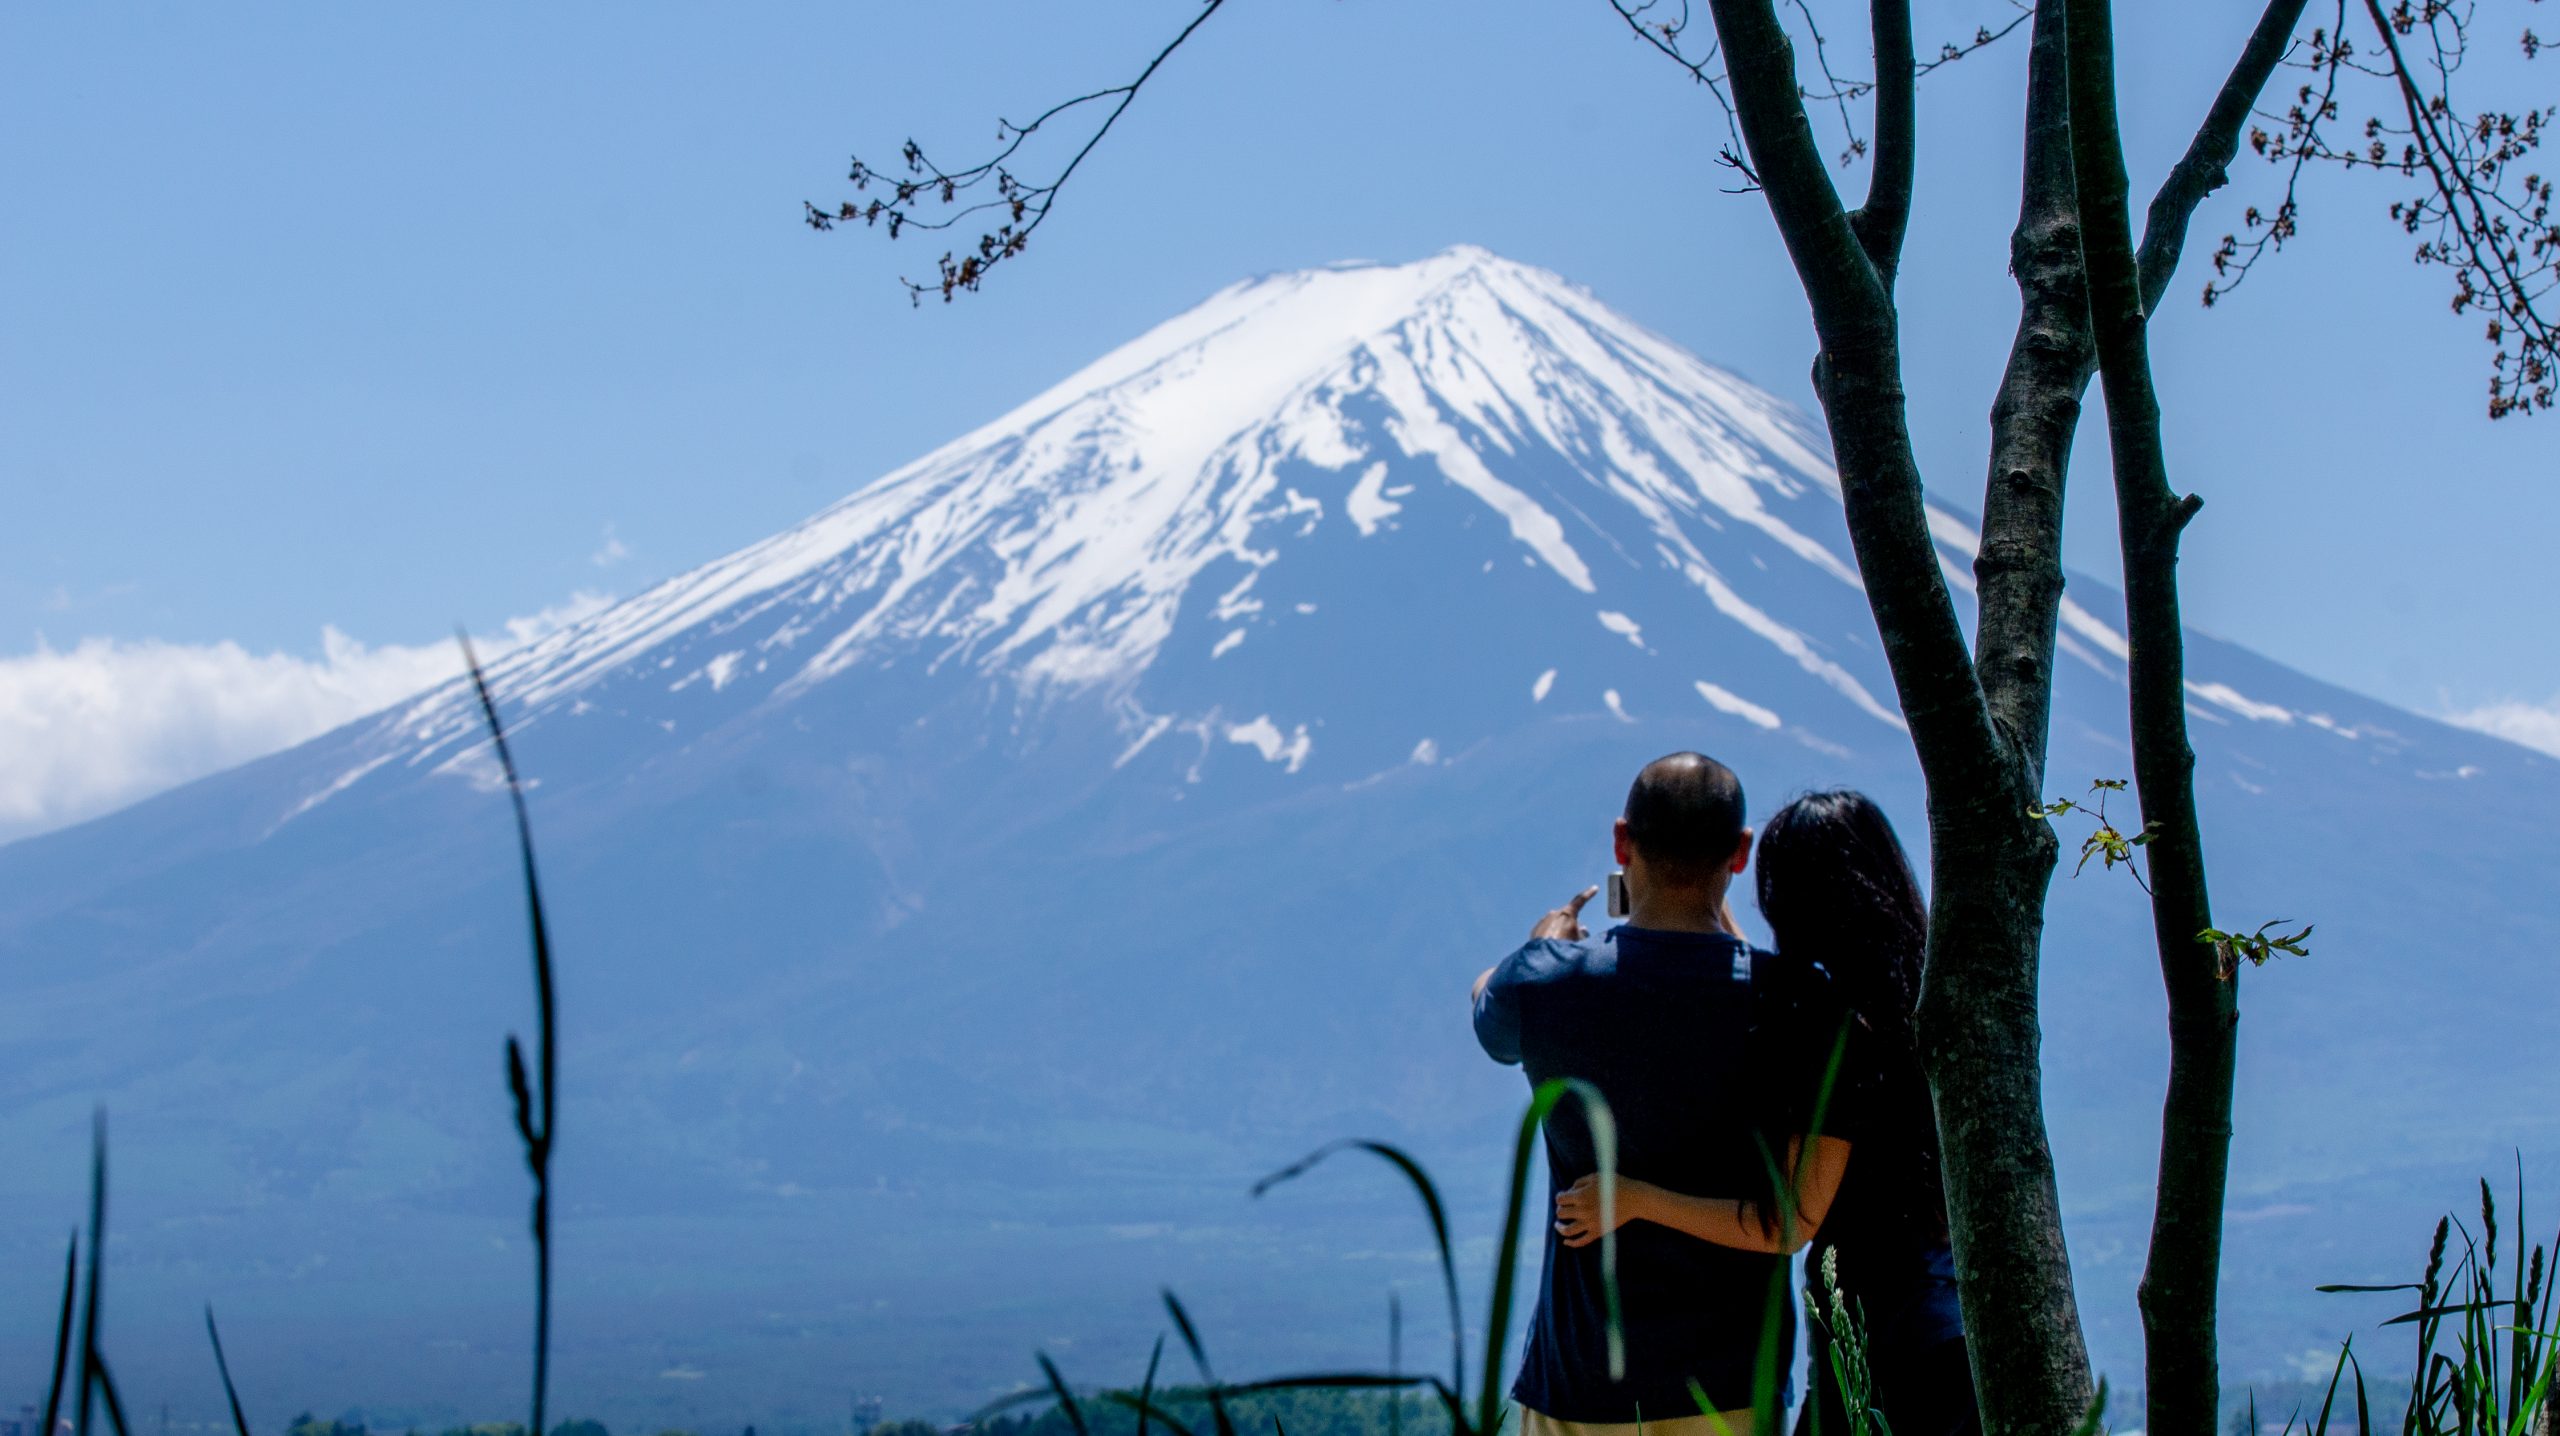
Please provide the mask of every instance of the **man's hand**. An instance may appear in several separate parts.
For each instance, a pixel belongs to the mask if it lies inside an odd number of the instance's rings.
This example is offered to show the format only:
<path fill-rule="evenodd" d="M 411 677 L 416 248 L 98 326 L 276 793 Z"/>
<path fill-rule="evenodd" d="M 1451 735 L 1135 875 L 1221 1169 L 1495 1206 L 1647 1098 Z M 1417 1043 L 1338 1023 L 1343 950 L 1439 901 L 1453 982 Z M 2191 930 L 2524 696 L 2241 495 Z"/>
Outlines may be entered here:
<path fill-rule="evenodd" d="M 1548 912 L 1533 926 L 1530 939 L 1556 939 L 1579 942 L 1588 936 L 1578 917 L 1579 911 L 1598 891 L 1597 885 L 1584 888 L 1563 906 Z"/>

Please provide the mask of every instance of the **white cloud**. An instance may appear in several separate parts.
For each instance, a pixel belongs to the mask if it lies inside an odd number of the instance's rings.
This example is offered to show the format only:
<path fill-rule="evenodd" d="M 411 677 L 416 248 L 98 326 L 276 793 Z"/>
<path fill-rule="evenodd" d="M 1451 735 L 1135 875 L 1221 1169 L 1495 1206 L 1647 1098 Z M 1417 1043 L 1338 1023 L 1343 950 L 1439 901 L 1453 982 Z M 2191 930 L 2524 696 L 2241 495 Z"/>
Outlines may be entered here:
<path fill-rule="evenodd" d="M 2539 705 L 2514 699 L 2443 714 L 2445 720 L 2560 757 L 2560 694 L 2549 701 Z"/>
<path fill-rule="evenodd" d="M 450 640 L 416 645 L 367 645 L 332 628 L 323 628 L 321 655 L 315 659 L 282 652 L 255 654 L 230 641 L 199 645 L 90 637 L 65 650 L 40 641 L 33 653 L 0 658 L 0 750 L 10 757 L 0 768 L 0 843 L 56 828 L 130 804 L 161 790 L 281 750 L 421 691 L 460 672 L 459 652 Z M 503 636 L 474 638 L 485 659 L 592 614 L 610 600 L 583 592 L 561 606 L 507 622 Z"/>
<path fill-rule="evenodd" d="M 607 522 L 603 530 L 602 541 L 598 549 L 590 555 L 590 562 L 598 568 L 608 568 L 630 557 L 630 550 L 618 537 L 614 523 Z"/>

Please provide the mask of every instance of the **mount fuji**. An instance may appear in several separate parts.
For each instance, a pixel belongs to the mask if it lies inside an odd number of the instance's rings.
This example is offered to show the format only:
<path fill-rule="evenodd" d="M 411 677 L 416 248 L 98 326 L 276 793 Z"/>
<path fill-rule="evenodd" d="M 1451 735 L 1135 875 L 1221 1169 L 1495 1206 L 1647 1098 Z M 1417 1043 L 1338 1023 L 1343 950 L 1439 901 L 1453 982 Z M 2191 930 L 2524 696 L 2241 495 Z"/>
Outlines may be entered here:
<path fill-rule="evenodd" d="M 1351 265 L 1243 282 L 790 530 L 656 586 L 495 665 L 543 860 L 563 1016 L 554 1409 L 630 1428 L 841 1430 L 852 1398 L 953 1414 L 1022 1379 L 1039 1347 L 1081 1381 L 1135 1378 L 1167 1283 L 1183 1292 L 1229 1373 L 1379 1361 L 1392 1289 L 1426 1352 L 1440 1320 L 1425 1231 L 1391 1174 L 1345 1165 L 1253 1201 L 1250 1180 L 1339 1135 L 1407 1143 L 1449 1192 L 1467 1271 L 1489 1267 L 1500 1169 L 1524 1090 L 1476 1052 L 1460 999 L 1542 910 L 1603 872 L 1617 795 L 1643 760 L 1695 746 L 1735 765 L 1760 816 L 1808 785 L 1868 787 L 1921 845 L 1918 777 L 1860 587 L 1819 428 L 1551 274 L 1466 247 L 1403 266 Z M 110 1109 L 115 1179 L 107 1338 L 128 1393 L 210 1421 L 220 1409 L 193 1312 L 213 1300 L 255 1421 L 356 1408 L 376 1424 L 503 1418 L 526 1390 L 527 1192 L 499 1059 L 532 1004 L 511 824 L 466 687 L 455 686 L 85 825 L 0 847 L 0 1151 L 0 1359 L 25 1372 L 46 1359 L 60 1233 L 82 1206 L 89 1110 Z M 2192 706 L 2217 901 L 2228 922 L 2316 920 L 2314 956 L 2249 973 L 2224 1319 L 2231 1384 L 2272 1375 L 2383 1313 L 2308 1294 L 2315 1281 L 2403 1280 L 2436 1212 L 2512 1160 L 2560 1176 L 2554 1020 L 2560 763 L 2338 689 L 2196 633 Z M 2042 993 L 2051 1118 L 2095 1358 L 2123 1387 L 2140 1379 L 2133 1291 L 2147 1231 L 2166 1038 L 2145 906 L 2131 883 L 2095 872 L 2056 883 Z M 2073 580 L 2052 744 L 2055 791 L 2128 773 L 2119 597 Z M 1969 591 L 1969 518 L 1934 509 L 1950 579 Z"/>

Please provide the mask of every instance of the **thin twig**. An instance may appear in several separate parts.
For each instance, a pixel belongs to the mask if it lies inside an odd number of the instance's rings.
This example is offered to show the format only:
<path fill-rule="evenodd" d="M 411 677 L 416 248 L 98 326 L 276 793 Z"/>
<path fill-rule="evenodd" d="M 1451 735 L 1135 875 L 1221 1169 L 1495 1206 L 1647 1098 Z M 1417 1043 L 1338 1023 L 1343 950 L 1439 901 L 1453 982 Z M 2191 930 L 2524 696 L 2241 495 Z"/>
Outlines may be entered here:
<path fill-rule="evenodd" d="M 934 291 L 947 303 L 960 291 L 975 291 L 992 268 L 1022 252 L 1032 234 L 1046 219 L 1057 196 L 1162 65 L 1227 1 L 1209 1 L 1130 81 L 1079 95 L 1052 105 L 1024 125 L 998 119 L 997 138 L 1005 143 L 992 158 L 949 172 L 934 164 L 919 143 L 910 138 L 900 151 L 907 177 L 887 176 L 855 156 L 847 177 L 859 192 L 878 184 L 890 187 L 891 198 L 842 202 L 832 211 L 804 202 L 804 222 L 821 232 L 856 219 L 871 227 L 884 223 L 893 241 L 906 229 L 947 230 L 976 215 L 1000 210 L 1004 220 L 981 235 L 973 253 L 945 252 L 938 262 L 938 279 L 922 284 L 901 278 L 914 302 Z M 1059 172 L 1047 183 L 1026 183 L 1007 166 L 1024 145 L 1047 125 L 1088 105 L 1109 101 L 1108 111 Z M 918 212 L 919 202 L 938 202 L 942 211 L 931 217 Z M 994 198 L 963 200 L 991 184 Z"/>
<path fill-rule="evenodd" d="M 2560 317 L 2546 310 L 2560 279 L 2560 227 L 2552 221 L 2553 182 L 2537 173 L 2517 174 L 2518 162 L 2538 148 L 2559 108 L 2463 113 L 2454 106 L 2453 81 L 2468 56 L 2475 7 L 2466 0 L 2401 0 L 2386 10 L 2379 0 L 2359 0 L 2374 38 L 2370 57 L 2347 34 L 2347 0 L 2338 0 L 2330 23 L 2315 30 L 2292 64 L 2316 73 L 2282 115 L 2262 112 L 2249 144 L 2261 156 L 2288 167 L 2283 199 L 2271 216 L 2252 206 L 2214 255 L 2216 274 L 2204 291 L 2207 305 L 2236 289 L 2260 259 L 2279 250 L 2299 229 L 2299 179 L 2309 163 L 2380 171 L 2424 182 L 2418 195 L 2391 204 L 2391 218 L 2420 241 L 2414 260 L 2454 270 L 2453 311 L 2489 310 L 2485 337 L 2493 348 L 2489 411 L 2493 418 L 2550 408 L 2555 402 L 2554 366 L 2560 359 Z M 2340 88 L 2350 75 L 2387 85 L 2396 120 L 2370 114 L 2353 142 L 2338 136 Z M 2522 44 L 2528 60 L 2539 52 L 2540 41 L 2528 30 Z M 2423 29 L 2424 47 L 2401 43 Z"/>

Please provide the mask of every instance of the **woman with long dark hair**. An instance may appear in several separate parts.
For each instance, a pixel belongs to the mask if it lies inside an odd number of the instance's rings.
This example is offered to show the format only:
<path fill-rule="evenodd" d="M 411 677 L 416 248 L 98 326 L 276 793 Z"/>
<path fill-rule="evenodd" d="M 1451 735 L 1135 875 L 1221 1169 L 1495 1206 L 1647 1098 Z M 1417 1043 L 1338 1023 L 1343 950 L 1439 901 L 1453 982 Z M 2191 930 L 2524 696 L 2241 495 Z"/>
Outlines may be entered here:
<path fill-rule="evenodd" d="M 1836 1186 L 1791 1212 L 1783 1247 L 1808 1246 L 1808 1281 L 1816 1307 L 1811 1342 L 1812 1390 L 1798 1425 L 1798 1436 L 1844 1436 L 1851 1429 L 1832 1363 L 1837 1322 L 1823 1276 L 1828 1271 L 1865 1334 L 1869 1405 L 1883 1414 L 1895 1436 L 1966 1436 L 1980 1429 L 1958 1304 L 1932 1109 L 1912 1034 L 1927 927 L 1925 902 L 1905 852 L 1881 809 L 1861 793 L 1838 789 L 1801 796 L 1769 820 L 1758 840 L 1756 893 L 1783 965 L 1801 975 L 1820 968 L 1848 1019 L 1845 1038 L 1799 1028 L 1786 1039 L 1840 1054 L 1822 1106 L 1821 1135 L 1848 1143 Z M 1622 1220 L 1655 1220 L 1709 1241 L 1736 1246 L 1727 1201 L 1692 1197 L 1621 1178 L 1615 1203 Z M 1558 1198 L 1558 1223 L 1570 1245 L 1598 1239 L 1598 1193 L 1588 1180 Z"/>

